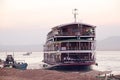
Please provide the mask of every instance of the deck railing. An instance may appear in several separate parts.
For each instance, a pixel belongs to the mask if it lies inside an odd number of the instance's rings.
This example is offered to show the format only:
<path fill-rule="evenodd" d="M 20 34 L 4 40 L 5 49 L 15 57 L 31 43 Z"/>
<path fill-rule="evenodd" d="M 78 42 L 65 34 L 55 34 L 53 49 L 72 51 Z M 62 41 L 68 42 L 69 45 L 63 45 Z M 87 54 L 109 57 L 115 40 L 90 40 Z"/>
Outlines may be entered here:
<path fill-rule="evenodd" d="M 71 34 L 67 32 L 63 32 L 65 33 L 53 34 L 48 35 L 47 39 L 48 39 L 54 36 L 95 36 L 95 33 L 89 32 L 85 32 L 77 34 L 79 33 L 75 32 L 77 33 L 71 33 Z"/>

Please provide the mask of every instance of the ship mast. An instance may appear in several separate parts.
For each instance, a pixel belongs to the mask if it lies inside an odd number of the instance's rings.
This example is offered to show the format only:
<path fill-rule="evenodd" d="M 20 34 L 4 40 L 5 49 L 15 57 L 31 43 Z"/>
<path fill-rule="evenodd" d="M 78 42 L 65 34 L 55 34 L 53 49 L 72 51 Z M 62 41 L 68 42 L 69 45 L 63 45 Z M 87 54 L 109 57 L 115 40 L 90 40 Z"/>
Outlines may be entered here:
<path fill-rule="evenodd" d="M 75 24 L 76 23 L 76 19 L 78 14 L 77 11 L 79 10 L 75 8 L 73 11 L 74 19 Z"/>

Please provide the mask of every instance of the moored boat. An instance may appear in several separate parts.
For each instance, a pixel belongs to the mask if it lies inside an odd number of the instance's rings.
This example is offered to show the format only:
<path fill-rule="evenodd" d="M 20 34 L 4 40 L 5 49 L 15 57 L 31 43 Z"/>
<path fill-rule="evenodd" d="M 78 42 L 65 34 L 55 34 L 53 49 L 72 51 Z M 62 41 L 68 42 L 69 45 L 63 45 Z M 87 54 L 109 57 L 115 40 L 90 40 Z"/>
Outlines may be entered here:
<path fill-rule="evenodd" d="M 96 26 L 83 23 L 77 22 L 76 23 L 76 19 L 74 23 L 72 23 L 60 25 L 53 27 L 51 31 L 47 34 L 47 38 L 46 42 L 44 46 L 44 59 L 43 61 L 48 64 L 50 65 L 57 66 L 89 66 L 95 64 L 95 59 L 96 61 L 95 54 L 95 46 L 96 48 L 95 44 L 96 40 L 95 39 L 95 30 Z M 75 20 L 76 18 L 76 14 L 74 14 Z"/>
<path fill-rule="evenodd" d="M 27 69 L 28 64 L 24 62 L 16 62 L 13 57 L 12 55 L 7 55 L 6 60 L 4 62 L 4 67 L 9 67 L 23 70 Z"/>
<path fill-rule="evenodd" d="M 28 55 L 32 54 L 32 52 L 28 52 L 22 55 L 25 56 L 30 56 Z"/>

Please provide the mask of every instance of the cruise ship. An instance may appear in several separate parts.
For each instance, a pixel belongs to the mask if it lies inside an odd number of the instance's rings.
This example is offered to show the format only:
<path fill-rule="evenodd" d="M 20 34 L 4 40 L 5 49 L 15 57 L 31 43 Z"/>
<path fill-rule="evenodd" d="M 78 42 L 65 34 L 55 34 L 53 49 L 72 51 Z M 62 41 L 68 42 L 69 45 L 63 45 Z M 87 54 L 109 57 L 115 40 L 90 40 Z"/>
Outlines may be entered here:
<path fill-rule="evenodd" d="M 47 35 L 46 44 L 45 42 L 44 49 L 44 59 L 43 61 L 47 64 L 55 66 L 88 66 L 92 65 L 96 63 L 95 60 L 96 62 L 96 55 L 95 57 L 96 52 L 95 51 L 96 47 L 95 42 L 96 44 L 95 35 L 95 30 L 96 26 L 79 22 L 76 22 L 76 14 L 74 14 L 75 20 L 75 22 L 66 24 L 59 25 L 52 28 L 52 29 Z"/>

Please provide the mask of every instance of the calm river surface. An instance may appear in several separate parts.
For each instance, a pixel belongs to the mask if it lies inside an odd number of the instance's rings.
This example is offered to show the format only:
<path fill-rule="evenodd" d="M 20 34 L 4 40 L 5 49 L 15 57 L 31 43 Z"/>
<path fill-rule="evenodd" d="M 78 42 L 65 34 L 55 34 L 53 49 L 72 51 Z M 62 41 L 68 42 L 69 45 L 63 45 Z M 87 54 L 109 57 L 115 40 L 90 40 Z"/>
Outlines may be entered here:
<path fill-rule="evenodd" d="M 93 69 L 103 71 L 107 70 L 108 71 L 113 71 L 113 73 L 120 73 L 120 51 L 96 51 L 96 61 L 98 64 L 98 66 L 93 66 Z M 41 65 L 42 64 L 44 63 L 42 63 L 43 57 L 43 52 L 32 52 L 32 54 L 28 55 L 22 55 L 28 53 L 26 52 L 14 52 L 14 57 L 16 61 L 20 61 L 20 60 L 24 61 L 28 63 L 28 69 L 39 69 Z M 1 59 L 5 60 L 6 56 L 6 55 L 11 54 L 13 54 L 13 52 L 0 52 L 0 59 Z"/>

